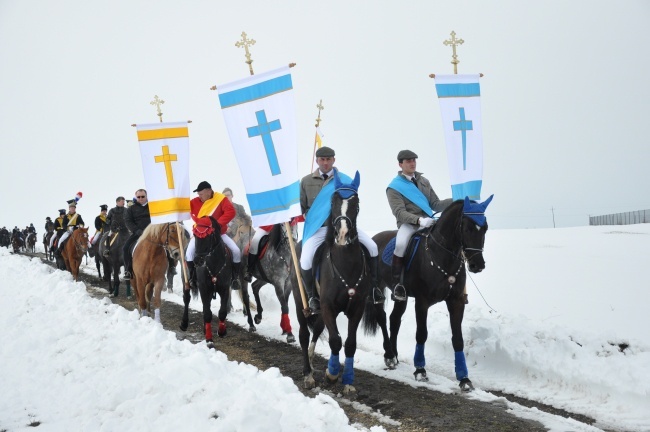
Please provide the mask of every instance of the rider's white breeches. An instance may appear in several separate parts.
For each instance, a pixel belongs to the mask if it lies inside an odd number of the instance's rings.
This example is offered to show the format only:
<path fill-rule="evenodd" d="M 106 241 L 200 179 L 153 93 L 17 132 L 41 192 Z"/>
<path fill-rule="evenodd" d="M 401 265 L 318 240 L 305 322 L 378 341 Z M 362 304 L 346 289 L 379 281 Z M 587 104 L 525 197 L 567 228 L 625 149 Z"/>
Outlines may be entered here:
<path fill-rule="evenodd" d="M 403 257 L 405 253 L 409 241 L 412 235 L 417 231 L 419 227 L 415 225 L 404 223 L 400 227 L 396 236 L 396 242 L 395 246 L 394 255 L 399 257 Z"/>
<path fill-rule="evenodd" d="M 222 234 L 221 237 L 225 245 L 231 250 L 233 258 L 233 263 L 241 263 L 241 252 L 234 241 L 230 237 L 225 234 Z M 194 261 L 195 255 L 195 237 L 192 237 L 189 242 L 185 255 L 186 261 Z"/>
<path fill-rule="evenodd" d="M 250 254 L 256 254 L 258 253 L 259 243 L 263 236 L 268 235 L 270 231 L 267 231 L 261 228 L 257 228 L 255 233 L 252 239 L 251 240 L 249 251 Z"/>
<path fill-rule="evenodd" d="M 320 227 L 307 241 L 303 242 L 300 260 L 300 265 L 303 270 L 308 270 L 312 268 L 314 254 L 320 245 L 324 242 L 327 231 L 327 227 Z M 371 257 L 376 257 L 378 254 L 378 247 L 371 237 L 361 230 L 357 229 L 359 241 L 366 247 Z"/>

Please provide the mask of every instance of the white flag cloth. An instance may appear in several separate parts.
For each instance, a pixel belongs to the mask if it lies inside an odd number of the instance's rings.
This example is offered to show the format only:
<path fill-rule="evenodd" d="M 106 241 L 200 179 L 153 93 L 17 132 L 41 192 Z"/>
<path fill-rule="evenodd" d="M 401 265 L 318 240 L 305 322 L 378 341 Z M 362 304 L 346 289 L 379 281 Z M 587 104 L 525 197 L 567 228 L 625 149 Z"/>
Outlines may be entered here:
<path fill-rule="evenodd" d="M 437 92 L 440 104 L 446 144 L 453 200 L 468 198 L 474 200 L 479 200 L 482 185 L 483 167 L 482 123 L 481 116 L 479 75 L 436 75 L 435 79 Z"/>
<path fill-rule="evenodd" d="M 148 198 L 148 204 L 152 223 L 155 224 L 180 221 L 190 219 L 189 143 L 188 122 L 174 122 L 136 125 Z"/>
<path fill-rule="evenodd" d="M 300 195 L 297 165 L 297 140 L 295 106 L 291 76 L 288 66 L 227 84 L 218 86 L 219 99 L 232 146 L 241 172 L 254 226 L 262 226 L 289 221 L 293 217 L 301 214 L 299 199 Z"/>

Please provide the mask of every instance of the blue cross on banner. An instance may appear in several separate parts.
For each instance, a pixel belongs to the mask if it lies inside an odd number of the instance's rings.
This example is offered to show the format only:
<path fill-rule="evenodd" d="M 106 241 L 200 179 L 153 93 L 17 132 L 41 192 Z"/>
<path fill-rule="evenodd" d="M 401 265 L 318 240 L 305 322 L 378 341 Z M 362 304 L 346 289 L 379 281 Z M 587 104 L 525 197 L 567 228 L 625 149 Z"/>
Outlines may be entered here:
<path fill-rule="evenodd" d="M 464 199 L 466 196 L 473 200 L 479 200 L 482 186 L 483 160 L 482 126 L 481 113 L 479 75 L 436 75 L 435 78 L 443 122 L 453 200 Z"/>
<path fill-rule="evenodd" d="M 266 154 L 268 160 L 272 175 L 277 175 L 281 173 L 275 150 L 271 133 L 281 129 L 281 125 L 278 119 L 268 123 L 264 109 L 255 113 L 258 124 L 257 126 L 249 127 L 247 128 L 248 136 L 252 138 L 253 137 L 261 136 Z"/>
<path fill-rule="evenodd" d="M 275 70 L 251 76 L 241 80 L 218 86 L 219 99 L 233 150 L 236 156 L 246 191 L 246 195 L 255 227 L 288 221 L 291 217 L 300 215 L 299 194 L 299 177 L 297 169 L 297 141 L 295 111 L 292 81 L 288 66 Z"/>

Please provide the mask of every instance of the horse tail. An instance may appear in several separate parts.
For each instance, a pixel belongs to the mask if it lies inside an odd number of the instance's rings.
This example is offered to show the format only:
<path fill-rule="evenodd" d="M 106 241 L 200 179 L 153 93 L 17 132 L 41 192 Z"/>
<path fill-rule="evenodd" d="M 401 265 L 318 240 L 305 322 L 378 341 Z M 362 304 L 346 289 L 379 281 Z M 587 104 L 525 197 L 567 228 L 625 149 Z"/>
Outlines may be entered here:
<path fill-rule="evenodd" d="M 362 318 L 362 322 L 364 330 L 364 334 L 367 335 L 374 336 L 377 332 L 379 312 L 378 314 L 378 308 L 384 309 L 383 302 L 381 305 L 372 303 L 374 302 L 370 298 L 366 300 L 364 313 Z"/>

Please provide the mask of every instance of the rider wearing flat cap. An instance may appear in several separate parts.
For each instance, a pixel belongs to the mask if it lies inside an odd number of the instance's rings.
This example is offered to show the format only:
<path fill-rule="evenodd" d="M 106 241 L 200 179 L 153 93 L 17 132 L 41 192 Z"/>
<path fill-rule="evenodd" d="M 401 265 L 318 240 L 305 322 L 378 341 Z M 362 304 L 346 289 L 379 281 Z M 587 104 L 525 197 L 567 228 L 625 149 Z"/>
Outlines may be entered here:
<path fill-rule="evenodd" d="M 317 150 L 315 155 L 318 169 L 301 179 L 300 188 L 300 199 L 301 209 L 307 225 L 316 215 L 309 213 L 316 198 L 327 184 L 331 182 L 338 169 L 333 166 L 335 162 L 335 153 L 333 149 L 323 146 Z M 309 298 L 309 307 L 312 314 L 320 313 L 320 300 L 314 286 L 314 275 L 312 269 L 314 255 L 319 246 L 324 242 L 327 229 L 326 221 L 308 238 L 303 238 L 303 242 L 300 263 L 301 274 L 304 284 L 306 293 Z M 357 227 L 359 240 L 369 252 L 369 264 L 372 277 L 373 290 L 372 295 L 375 303 L 382 303 L 385 299 L 379 286 L 378 263 L 378 247 L 371 237 Z M 334 193 L 333 189 L 329 192 Z M 344 174 L 339 173 L 342 177 Z"/>
<path fill-rule="evenodd" d="M 241 259 L 241 252 L 237 245 L 227 234 L 228 224 L 236 215 L 236 211 L 229 199 L 222 193 L 214 192 L 210 184 L 206 181 L 201 181 L 194 191 L 199 195 L 190 201 L 190 212 L 195 222 L 195 229 L 198 227 L 212 227 L 210 216 L 217 221 L 221 229 L 221 237 L 224 243 L 231 251 L 233 263 L 231 288 L 235 290 L 242 288 L 239 278 Z M 196 272 L 194 264 L 195 248 L 195 237 L 192 237 L 188 245 L 186 253 L 186 259 L 190 273 L 190 285 L 195 287 L 196 281 Z"/>
<path fill-rule="evenodd" d="M 398 301 L 406 301 L 407 297 L 406 290 L 400 282 L 403 269 L 404 255 L 410 238 L 418 229 L 430 227 L 434 222 L 433 213 L 442 211 L 452 203 L 452 199 L 440 200 L 432 188 L 430 182 L 421 173 L 416 171 L 416 164 L 417 154 L 409 150 L 401 150 L 396 157 L 401 169 L 389 185 L 386 192 L 390 207 L 396 219 L 398 228 L 391 272 L 392 276 L 393 294 L 394 299 Z"/>

